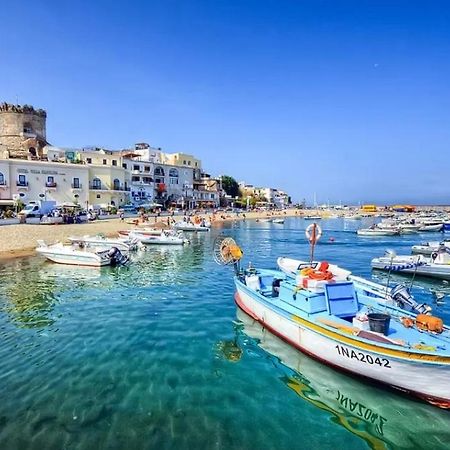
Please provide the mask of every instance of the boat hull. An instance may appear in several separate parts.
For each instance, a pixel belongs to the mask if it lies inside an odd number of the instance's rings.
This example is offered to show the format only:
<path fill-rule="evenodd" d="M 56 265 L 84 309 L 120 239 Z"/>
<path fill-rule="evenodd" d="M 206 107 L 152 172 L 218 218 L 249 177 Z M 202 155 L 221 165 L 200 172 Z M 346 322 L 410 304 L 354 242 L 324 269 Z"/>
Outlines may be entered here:
<path fill-rule="evenodd" d="M 371 264 L 372 269 L 382 270 L 383 271 L 391 271 L 392 273 L 403 274 L 413 274 L 420 276 L 440 279 L 445 280 L 450 280 L 450 266 L 442 264 L 440 265 L 421 265 L 416 267 L 413 260 L 409 264 L 406 262 L 399 262 L 399 263 L 374 259 Z"/>
<path fill-rule="evenodd" d="M 49 260 L 56 263 L 68 265 L 88 266 L 95 267 L 100 267 L 110 265 L 110 259 L 96 258 L 92 255 L 93 256 L 74 255 L 59 254 L 52 252 L 48 252 L 41 250 L 37 249 L 38 253 L 44 256 Z"/>
<path fill-rule="evenodd" d="M 384 349 L 383 353 L 373 351 L 372 346 L 362 343 L 356 344 L 354 339 L 340 335 L 296 316 L 279 313 L 272 307 L 266 305 L 254 296 L 247 287 L 236 281 L 237 290 L 235 301 L 242 310 L 259 322 L 266 328 L 293 346 L 328 365 L 373 381 L 382 383 L 421 398 L 439 407 L 450 408 L 449 376 L 450 361 L 439 361 L 427 362 L 413 360 L 414 356 L 406 351 Z"/>

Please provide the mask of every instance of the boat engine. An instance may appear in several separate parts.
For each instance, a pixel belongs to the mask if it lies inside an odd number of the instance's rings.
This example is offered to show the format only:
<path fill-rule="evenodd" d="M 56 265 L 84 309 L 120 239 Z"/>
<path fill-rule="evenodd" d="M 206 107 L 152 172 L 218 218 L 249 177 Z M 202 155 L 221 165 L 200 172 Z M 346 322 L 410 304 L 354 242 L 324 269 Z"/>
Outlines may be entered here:
<path fill-rule="evenodd" d="M 429 314 L 431 311 L 431 307 L 426 304 L 420 304 L 416 302 L 410 293 L 409 289 L 404 285 L 400 284 L 391 289 L 390 295 L 391 297 L 399 307 L 405 309 L 405 304 L 415 312 L 419 314 Z"/>
<path fill-rule="evenodd" d="M 126 255 L 122 254 L 118 248 L 117 247 L 113 247 L 108 251 L 108 255 L 111 261 L 111 264 L 115 266 L 122 265 L 126 264 L 130 258 Z"/>

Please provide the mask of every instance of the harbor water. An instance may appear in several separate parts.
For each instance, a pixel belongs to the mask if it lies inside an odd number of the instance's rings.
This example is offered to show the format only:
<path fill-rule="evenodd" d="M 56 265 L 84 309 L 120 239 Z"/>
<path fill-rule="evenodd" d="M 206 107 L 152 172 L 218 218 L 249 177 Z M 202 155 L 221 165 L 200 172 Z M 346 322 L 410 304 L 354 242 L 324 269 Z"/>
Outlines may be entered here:
<path fill-rule="evenodd" d="M 307 259 L 310 250 L 303 231 L 310 222 L 291 217 L 284 225 L 251 221 L 228 223 L 207 233 L 190 236 L 191 245 L 181 248 L 152 248 L 134 256 L 130 267 L 83 268 L 51 264 L 38 257 L 11 260 L 0 264 L 0 449 L 242 449 L 385 449 L 448 448 L 450 440 L 450 413 L 382 387 L 371 385 L 327 367 L 301 354 L 264 330 L 235 307 L 232 268 L 217 266 L 212 257 L 214 237 L 223 232 L 234 237 L 244 250 L 244 263 L 273 269 L 279 256 Z M 357 274 L 386 283 L 386 275 L 371 273 L 370 260 L 390 248 L 400 254 L 409 254 L 411 245 L 427 240 L 439 240 L 442 236 L 436 233 L 390 237 L 358 237 L 353 231 L 358 227 L 370 225 L 370 219 L 359 221 L 321 220 L 323 236 L 316 249 L 316 258 L 341 265 Z M 447 282 L 416 279 L 412 289 L 416 298 L 431 304 L 436 314 L 450 324 L 450 286 Z M 408 278 L 391 277 L 391 282 L 408 282 Z"/>

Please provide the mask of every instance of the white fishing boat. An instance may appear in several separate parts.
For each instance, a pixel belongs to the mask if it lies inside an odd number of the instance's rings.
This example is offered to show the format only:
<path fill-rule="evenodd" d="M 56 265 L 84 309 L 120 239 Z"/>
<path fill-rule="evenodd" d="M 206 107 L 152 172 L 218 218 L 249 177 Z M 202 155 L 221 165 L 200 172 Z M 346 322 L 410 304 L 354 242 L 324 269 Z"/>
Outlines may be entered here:
<path fill-rule="evenodd" d="M 36 248 L 36 252 L 53 262 L 61 264 L 73 265 L 90 266 L 98 267 L 112 265 L 122 265 L 128 262 L 128 257 L 120 252 L 120 250 L 115 247 L 109 249 L 87 248 L 81 249 L 76 245 L 65 245 L 59 243 L 48 245 L 42 240 L 38 240 L 38 247 Z"/>
<path fill-rule="evenodd" d="M 174 229 L 182 231 L 195 232 L 205 232 L 210 231 L 210 229 L 211 225 L 209 221 L 201 220 L 203 221 L 192 222 L 186 221 L 182 221 L 176 222 L 173 227 Z"/>
<path fill-rule="evenodd" d="M 392 236 L 399 235 L 400 233 L 399 229 L 395 228 L 381 228 L 377 227 L 373 227 L 364 229 L 360 229 L 355 232 L 360 236 L 366 236 L 364 237 L 371 236 L 377 237 L 380 236 Z"/>
<path fill-rule="evenodd" d="M 397 255 L 392 252 L 387 252 L 384 256 L 373 259 L 371 263 L 372 268 L 385 271 L 394 272 L 400 274 L 407 274 L 430 277 L 439 279 L 450 280 L 450 260 L 449 249 L 442 245 L 437 252 L 432 253 L 430 258 L 423 255 Z"/>
<path fill-rule="evenodd" d="M 362 218 L 363 217 L 359 214 L 353 214 L 349 215 L 345 215 L 344 218 L 346 220 L 361 220 Z"/>
<path fill-rule="evenodd" d="M 84 247 L 99 247 L 103 249 L 115 247 L 122 251 L 133 251 L 138 249 L 139 245 L 139 240 L 135 238 L 128 238 L 130 237 L 122 238 L 108 238 L 102 235 L 90 236 L 91 235 L 87 235 L 80 237 L 72 236 L 67 239 L 72 243 Z"/>
<path fill-rule="evenodd" d="M 214 250 L 216 260 L 224 264 L 235 264 L 234 280 L 236 288 L 235 301 L 238 307 L 270 331 L 301 351 L 332 367 L 348 372 L 365 380 L 370 380 L 384 384 L 443 408 L 450 408 L 450 330 L 440 318 L 425 314 L 413 314 L 399 308 L 380 303 L 378 299 L 359 290 L 352 281 L 337 280 L 324 263 L 319 268 L 305 267 L 294 279 L 281 271 L 255 268 L 241 269 L 239 263 L 243 253 L 231 238 L 222 238 L 216 242 Z M 325 281 L 321 290 L 311 289 L 308 281 Z"/>
<path fill-rule="evenodd" d="M 188 244 L 189 240 L 185 238 L 182 231 L 168 230 L 163 230 L 160 235 L 148 235 L 146 236 L 142 234 L 133 232 L 129 234 L 129 237 L 138 240 L 142 243 L 146 245 L 181 245 Z"/>
<path fill-rule="evenodd" d="M 272 220 L 272 223 L 277 224 L 284 224 L 285 222 L 285 220 L 281 218 L 276 218 Z"/>

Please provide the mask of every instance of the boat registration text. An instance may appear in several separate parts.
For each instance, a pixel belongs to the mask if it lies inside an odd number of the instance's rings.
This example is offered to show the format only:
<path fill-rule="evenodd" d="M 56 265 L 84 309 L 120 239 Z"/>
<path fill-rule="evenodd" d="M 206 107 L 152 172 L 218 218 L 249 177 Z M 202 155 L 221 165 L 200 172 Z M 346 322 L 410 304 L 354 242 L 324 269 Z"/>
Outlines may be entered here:
<path fill-rule="evenodd" d="M 361 362 L 372 365 L 378 365 L 381 367 L 391 368 L 390 362 L 387 358 L 372 357 L 371 355 L 360 352 L 356 352 L 355 350 L 347 348 L 341 345 L 336 345 L 335 347 L 339 355 L 351 359 L 355 359 Z"/>

